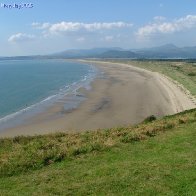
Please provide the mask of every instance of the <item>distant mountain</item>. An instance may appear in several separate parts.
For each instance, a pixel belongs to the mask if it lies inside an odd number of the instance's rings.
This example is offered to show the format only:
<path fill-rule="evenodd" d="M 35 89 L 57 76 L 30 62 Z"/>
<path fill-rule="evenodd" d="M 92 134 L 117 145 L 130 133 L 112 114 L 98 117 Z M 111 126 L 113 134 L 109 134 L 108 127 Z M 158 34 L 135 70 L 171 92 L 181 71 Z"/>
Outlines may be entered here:
<path fill-rule="evenodd" d="M 194 47 L 183 47 L 181 48 L 176 46 L 172 44 L 168 44 L 157 47 L 138 49 L 127 50 L 120 48 L 116 47 L 110 48 L 94 48 L 92 49 L 68 50 L 61 52 L 49 55 L 41 56 L 39 55 L 35 56 L 31 56 L 9 57 L 0 57 L 0 60 L 18 60 L 39 59 L 43 59 L 68 58 L 77 58 L 116 58 L 145 59 L 176 59 L 174 58 L 181 59 L 196 59 L 196 46 Z"/>
<path fill-rule="evenodd" d="M 100 55 L 98 56 L 101 58 L 137 58 L 140 56 L 134 52 L 130 51 L 124 51 L 110 50 L 111 51 L 107 51 Z"/>
<path fill-rule="evenodd" d="M 135 50 L 125 50 L 121 48 L 95 48 L 91 49 L 75 50 L 69 50 L 59 53 L 53 54 L 52 56 L 54 57 L 69 58 L 135 58 L 154 58 L 152 59 L 161 58 L 165 59 L 170 58 L 196 58 L 196 47 L 186 47 L 180 48 L 172 44 L 167 44 L 157 47 L 147 48 Z"/>
<path fill-rule="evenodd" d="M 169 50 L 175 50 L 179 48 L 173 44 L 164 44 L 166 45 L 157 46 L 159 47 L 146 48 L 146 50 L 158 51 Z"/>
<path fill-rule="evenodd" d="M 172 44 L 168 44 L 161 46 L 157 47 L 142 49 L 143 50 L 138 50 L 135 52 L 141 56 L 139 57 L 148 58 L 196 58 L 196 47 L 188 47 L 180 48 Z"/>
<path fill-rule="evenodd" d="M 196 47 L 184 47 L 180 49 L 185 53 L 186 53 L 187 57 L 190 58 L 196 58 Z"/>
<path fill-rule="evenodd" d="M 112 50 L 113 51 L 122 51 L 123 49 L 116 47 L 112 48 L 100 48 L 86 49 L 76 50 L 72 49 L 74 50 L 69 50 L 54 54 L 50 55 L 53 56 L 67 58 L 88 58 L 92 57 L 91 58 L 95 57 L 95 58 L 103 54 L 108 51 Z"/>
<path fill-rule="evenodd" d="M 1 61 L 6 60 L 27 60 L 40 59 L 47 58 L 45 56 L 37 55 L 35 56 L 20 56 L 6 57 L 0 57 L 0 59 Z"/>

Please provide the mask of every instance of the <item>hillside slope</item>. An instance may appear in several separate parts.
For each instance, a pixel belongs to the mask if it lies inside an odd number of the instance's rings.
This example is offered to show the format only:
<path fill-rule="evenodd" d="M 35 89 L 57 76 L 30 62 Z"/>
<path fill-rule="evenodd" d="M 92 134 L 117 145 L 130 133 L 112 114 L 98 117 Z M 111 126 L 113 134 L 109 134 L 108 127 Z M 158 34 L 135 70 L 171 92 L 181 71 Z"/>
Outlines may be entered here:
<path fill-rule="evenodd" d="M 143 123 L 135 127 L 126 127 L 74 134 L 69 134 L 61 133 L 50 135 L 30 137 L 19 137 L 11 139 L 0 139 L 0 185 L 1 195 L 69 195 L 106 194 L 125 195 L 129 194 L 136 195 L 194 195 L 196 188 L 195 180 L 196 176 L 195 168 L 196 164 L 196 109 L 154 121 L 152 117 L 148 119 Z"/>

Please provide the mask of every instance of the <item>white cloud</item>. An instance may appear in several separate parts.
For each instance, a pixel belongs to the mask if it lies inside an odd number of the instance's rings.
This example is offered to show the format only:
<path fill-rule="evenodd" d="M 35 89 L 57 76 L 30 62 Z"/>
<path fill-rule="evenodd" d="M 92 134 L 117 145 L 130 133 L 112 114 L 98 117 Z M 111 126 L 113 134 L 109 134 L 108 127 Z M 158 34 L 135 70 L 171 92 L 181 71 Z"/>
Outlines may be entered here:
<path fill-rule="evenodd" d="M 80 37 L 75 40 L 78 42 L 84 42 L 85 40 L 85 38 L 84 37 Z"/>
<path fill-rule="evenodd" d="M 41 23 L 43 24 L 35 22 L 31 24 L 32 26 L 33 27 L 37 29 L 46 29 L 50 27 L 52 25 L 49 23 Z"/>
<path fill-rule="evenodd" d="M 157 22 L 164 21 L 166 20 L 166 18 L 162 16 L 156 16 L 152 19 Z"/>
<path fill-rule="evenodd" d="M 169 34 L 182 31 L 189 29 L 196 28 L 196 15 L 187 15 L 186 17 L 177 19 L 170 22 L 160 21 L 161 20 L 156 21 L 156 20 L 152 23 L 139 28 L 136 34 L 139 40 L 140 39 L 148 39 L 158 34 Z"/>
<path fill-rule="evenodd" d="M 18 34 L 15 34 L 9 37 L 8 41 L 11 42 L 16 42 L 14 43 L 18 42 L 22 42 L 31 41 L 35 39 L 35 36 L 33 35 L 26 34 L 20 33 L 16 33 Z"/>
<path fill-rule="evenodd" d="M 117 29 L 124 28 L 128 28 L 133 26 L 134 25 L 130 23 L 120 22 L 102 23 L 96 22 L 98 23 L 90 23 L 72 22 L 64 22 L 64 21 L 62 22 L 53 24 L 47 23 L 42 23 L 44 24 L 38 23 L 32 23 L 32 26 L 38 29 L 43 29 L 47 31 L 48 33 L 55 34 L 70 32 L 76 32 L 82 30 L 90 32 L 94 31 L 105 30 Z"/>
<path fill-rule="evenodd" d="M 107 42 L 112 41 L 113 41 L 114 37 L 115 36 L 105 36 L 105 41 L 109 41 Z"/>

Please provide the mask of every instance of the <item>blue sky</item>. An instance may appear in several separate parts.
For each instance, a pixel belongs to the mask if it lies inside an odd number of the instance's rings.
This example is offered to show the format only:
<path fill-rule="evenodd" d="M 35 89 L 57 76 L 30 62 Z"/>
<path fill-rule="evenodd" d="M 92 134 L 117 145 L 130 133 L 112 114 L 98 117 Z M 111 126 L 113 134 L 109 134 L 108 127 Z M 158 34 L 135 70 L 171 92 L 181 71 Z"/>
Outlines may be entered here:
<path fill-rule="evenodd" d="M 55 0 L 57 1 L 41 0 L 24 1 L 16 0 L 0 0 L 0 56 L 24 55 L 41 54 L 48 54 L 68 49 L 79 48 L 107 47 L 138 48 L 148 47 L 171 43 L 181 46 L 196 46 L 196 0 L 103 0 Z M 34 8 L 11 9 L 2 7 L 4 4 L 9 5 L 15 4 L 20 5 L 23 3 L 32 3 Z"/>

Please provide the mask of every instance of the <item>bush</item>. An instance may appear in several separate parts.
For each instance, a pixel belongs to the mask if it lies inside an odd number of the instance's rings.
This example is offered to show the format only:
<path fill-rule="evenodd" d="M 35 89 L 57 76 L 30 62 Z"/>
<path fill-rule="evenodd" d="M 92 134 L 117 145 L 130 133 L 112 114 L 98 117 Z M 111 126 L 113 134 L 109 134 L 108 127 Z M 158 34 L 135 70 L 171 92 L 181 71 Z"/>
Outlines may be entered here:
<path fill-rule="evenodd" d="M 148 117 L 143 121 L 146 123 L 154 121 L 157 119 L 156 116 L 152 115 Z"/>
<path fill-rule="evenodd" d="M 188 76 L 196 76 L 196 73 L 195 72 L 192 72 L 188 73 Z"/>

